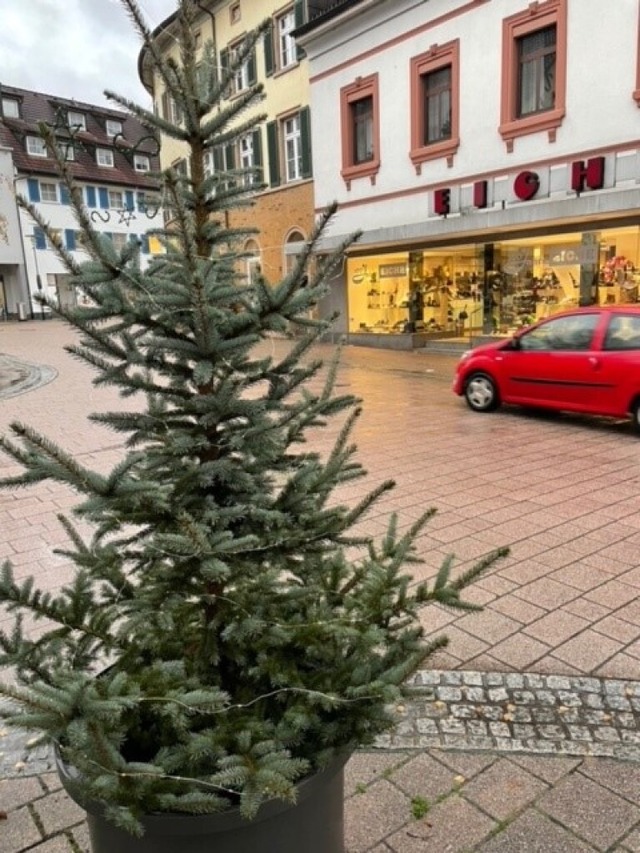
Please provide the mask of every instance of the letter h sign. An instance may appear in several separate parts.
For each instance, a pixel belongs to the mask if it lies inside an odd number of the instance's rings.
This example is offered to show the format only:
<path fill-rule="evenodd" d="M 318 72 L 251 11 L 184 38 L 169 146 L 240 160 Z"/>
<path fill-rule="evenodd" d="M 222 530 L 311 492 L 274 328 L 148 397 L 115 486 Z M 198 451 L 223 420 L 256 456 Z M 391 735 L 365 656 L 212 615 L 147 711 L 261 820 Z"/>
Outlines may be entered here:
<path fill-rule="evenodd" d="M 578 193 L 582 192 L 586 187 L 593 190 L 602 188 L 604 181 L 604 167 L 605 159 L 602 155 L 598 157 L 590 158 L 585 165 L 584 161 L 576 161 L 571 164 L 571 189 Z"/>

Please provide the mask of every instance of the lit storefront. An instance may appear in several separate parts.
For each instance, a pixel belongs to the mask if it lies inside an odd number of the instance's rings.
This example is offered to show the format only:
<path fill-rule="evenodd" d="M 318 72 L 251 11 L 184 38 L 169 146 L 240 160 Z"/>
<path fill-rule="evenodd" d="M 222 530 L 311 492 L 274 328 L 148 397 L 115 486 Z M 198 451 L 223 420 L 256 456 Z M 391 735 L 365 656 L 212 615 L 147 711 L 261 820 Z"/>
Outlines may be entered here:
<path fill-rule="evenodd" d="M 616 304 L 637 302 L 640 279 L 640 227 L 628 226 L 587 233 L 568 233 L 545 237 L 518 238 L 490 243 L 460 245 L 443 249 L 436 248 L 353 257 L 346 262 L 349 334 L 405 334 L 412 332 L 442 337 L 461 336 L 469 333 L 509 334 L 520 327 L 562 310 L 582 304 Z"/>

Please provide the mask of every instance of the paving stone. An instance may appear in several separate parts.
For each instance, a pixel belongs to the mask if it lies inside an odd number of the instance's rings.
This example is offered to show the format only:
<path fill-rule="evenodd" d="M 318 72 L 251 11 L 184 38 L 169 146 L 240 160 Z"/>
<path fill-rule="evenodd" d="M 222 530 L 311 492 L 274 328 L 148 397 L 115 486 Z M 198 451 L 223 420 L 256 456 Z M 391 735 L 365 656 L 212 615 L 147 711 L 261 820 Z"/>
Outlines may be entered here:
<path fill-rule="evenodd" d="M 412 821 L 402 828 L 389 836 L 386 841 L 395 853 L 442 853 L 446 850 L 455 851 L 468 849 L 488 835 L 495 824 L 484 814 L 457 794 L 454 794 L 430 810 L 425 818 Z"/>
<path fill-rule="evenodd" d="M 36 844 L 42 840 L 42 836 L 27 806 L 8 813 L 7 820 L 0 822 L 0 850 L 4 853 L 18 853 Z"/>
<path fill-rule="evenodd" d="M 349 851 L 356 853 L 367 850 L 411 820 L 410 804 L 400 790 L 386 780 L 380 780 L 372 785 L 365 793 L 351 797 L 345 803 L 345 843 Z"/>
<path fill-rule="evenodd" d="M 70 840 L 66 834 L 60 834 L 30 849 L 28 853 L 76 853 Z"/>
<path fill-rule="evenodd" d="M 0 780 L 0 810 L 8 812 L 44 796 L 45 790 L 37 777 L 20 778 L 4 779 Z"/>
<path fill-rule="evenodd" d="M 85 820 L 85 812 L 76 805 L 64 791 L 57 791 L 39 800 L 35 805 L 35 809 L 44 829 L 47 835 L 55 833 Z"/>
<path fill-rule="evenodd" d="M 548 789 L 548 785 L 508 759 L 500 759 L 464 786 L 464 796 L 472 801 L 497 820 L 505 820 L 515 812 L 520 810 Z"/>
<path fill-rule="evenodd" d="M 351 796 L 363 785 L 367 786 L 407 760 L 408 753 L 404 752 L 386 751 L 363 751 L 354 753 L 345 766 L 344 774 L 345 796 Z"/>
<path fill-rule="evenodd" d="M 640 765 L 633 763 L 628 763 L 603 759 L 585 759 L 580 768 L 580 772 L 599 784 L 640 806 Z"/>
<path fill-rule="evenodd" d="M 592 853 L 593 848 L 580 840 L 564 828 L 558 826 L 544 816 L 531 809 L 529 809 L 486 842 L 474 849 L 481 853 Z"/>
<path fill-rule="evenodd" d="M 393 783 L 411 798 L 419 797 L 430 802 L 452 791 L 456 786 L 456 780 L 457 774 L 427 754 L 420 754 L 395 771 L 393 775 Z"/>
<path fill-rule="evenodd" d="M 638 821 L 637 807 L 577 772 L 564 778 L 550 791 L 539 799 L 537 805 L 547 814 L 599 849 L 606 850 L 621 839 Z"/>

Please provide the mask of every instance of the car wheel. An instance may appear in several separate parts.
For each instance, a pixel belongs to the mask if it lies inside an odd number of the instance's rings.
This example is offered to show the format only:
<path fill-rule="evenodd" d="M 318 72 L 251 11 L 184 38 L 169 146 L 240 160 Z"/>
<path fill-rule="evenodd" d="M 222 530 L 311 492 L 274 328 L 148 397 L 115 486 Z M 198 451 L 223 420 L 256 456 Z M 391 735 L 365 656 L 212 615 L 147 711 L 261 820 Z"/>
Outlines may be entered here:
<path fill-rule="evenodd" d="M 636 433 L 640 434 L 640 399 L 636 399 L 632 405 L 631 410 L 632 424 L 633 428 Z"/>
<path fill-rule="evenodd" d="M 495 410 L 499 405 L 499 398 L 497 389 L 494 381 L 490 376 L 485 373 L 478 372 L 470 375 L 466 383 L 465 390 L 465 398 L 468 405 L 472 410 L 479 412 L 489 412 Z"/>

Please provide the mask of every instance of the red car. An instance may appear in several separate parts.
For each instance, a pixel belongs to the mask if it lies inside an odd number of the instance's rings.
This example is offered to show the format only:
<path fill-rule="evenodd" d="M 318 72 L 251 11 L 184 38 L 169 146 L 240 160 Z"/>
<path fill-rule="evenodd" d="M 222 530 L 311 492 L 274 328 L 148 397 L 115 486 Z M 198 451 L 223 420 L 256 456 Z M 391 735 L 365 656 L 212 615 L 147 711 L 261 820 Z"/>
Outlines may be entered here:
<path fill-rule="evenodd" d="M 478 412 L 490 412 L 505 403 L 620 418 L 631 415 L 636 429 L 640 431 L 640 304 L 580 308 L 553 315 L 515 334 L 513 338 L 479 346 L 463 354 L 457 367 L 453 387 L 455 393 L 464 397 L 470 408 Z"/>

